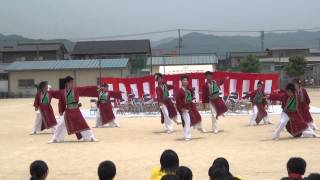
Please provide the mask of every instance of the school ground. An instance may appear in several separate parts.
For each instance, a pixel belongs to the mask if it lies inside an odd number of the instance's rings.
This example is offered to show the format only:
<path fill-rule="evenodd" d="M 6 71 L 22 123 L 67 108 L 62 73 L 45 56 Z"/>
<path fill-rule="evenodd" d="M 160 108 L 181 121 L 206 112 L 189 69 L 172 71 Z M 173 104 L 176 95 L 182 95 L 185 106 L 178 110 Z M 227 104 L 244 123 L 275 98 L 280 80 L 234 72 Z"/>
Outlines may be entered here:
<path fill-rule="evenodd" d="M 182 138 L 182 128 L 176 126 L 176 131 L 172 134 L 161 133 L 163 128 L 158 117 L 121 118 L 121 128 L 115 129 L 106 128 L 93 130 L 96 136 L 101 141 L 94 143 L 77 142 L 74 135 L 66 137 L 66 143 L 46 144 L 51 137 L 50 131 L 40 135 L 28 135 L 31 131 L 35 115 L 32 105 L 34 99 L 10 99 L 6 100 L 0 99 L 0 180 L 24 180 L 28 178 L 28 166 L 34 160 L 41 159 L 47 162 L 50 170 L 48 180 L 74 179 L 81 180 L 90 180 L 97 179 L 97 165 L 104 160 L 111 160 L 115 162 L 117 167 L 117 175 L 116 180 L 148 180 L 152 167 L 159 165 L 159 158 L 162 151 L 166 149 L 173 149 L 178 153 L 181 165 L 189 166 L 193 170 L 195 180 L 208 180 L 207 173 L 209 167 L 215 158 L 223 156 L 229 160 L 232 172 L 246 180 L 276 180 L 286 175 L 286 162 L 290 156 L 302 156 L 307 162 L 307 174 L 311 172 L 319 172 L 320 162 L 320 138 L 314 139 L 292 139 L 287 132 L 283 132 L 280 141 L 272 141 L 272 134 L 279 119 L 279 115 L 271 115 L 272 125 L 267 126 L 247 127 L 249 115 L 233 116 L 227 116 L 219 119 L 219 124 L 223 131 L 219 134 L 193 132 L 193 140 L 186 143 Z M 320 89 L 309 90 L 313 106 L 320 107 Z M 211 123 L 210 119 L 207 115 L 203 120 L 203 127 L 210 131 Z M 89 100 L 85 98 L 81 100 L 85 108 L 89 108 Z M 318 126 L 320 126 L 320 114 L 313 114 Z M 57 102 L 53 101 L 53 107 L 57 113 Z M 93 125 L 93 121 L 89 120 L 90 124 Z"/>

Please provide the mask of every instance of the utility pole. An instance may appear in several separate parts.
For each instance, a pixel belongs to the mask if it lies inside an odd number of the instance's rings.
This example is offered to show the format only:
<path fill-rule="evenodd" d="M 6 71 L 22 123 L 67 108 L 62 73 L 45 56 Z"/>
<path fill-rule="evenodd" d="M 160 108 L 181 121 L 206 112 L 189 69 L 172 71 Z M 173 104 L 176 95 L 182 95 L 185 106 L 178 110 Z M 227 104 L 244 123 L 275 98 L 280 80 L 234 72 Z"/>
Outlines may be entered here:
<path fill-rule="evenodd" d="M 260 32 L 261 46 L 261 51 L 264 51 L 264 40 L 265 36 L 264 35 L 264 31 L 262 31 Z"/>
<path fill-rule="evenodd" d="M 180 56 L 181 55 L 182 43 L 181 33 L 181 29 L 178 29 L 178 55 Z"/>

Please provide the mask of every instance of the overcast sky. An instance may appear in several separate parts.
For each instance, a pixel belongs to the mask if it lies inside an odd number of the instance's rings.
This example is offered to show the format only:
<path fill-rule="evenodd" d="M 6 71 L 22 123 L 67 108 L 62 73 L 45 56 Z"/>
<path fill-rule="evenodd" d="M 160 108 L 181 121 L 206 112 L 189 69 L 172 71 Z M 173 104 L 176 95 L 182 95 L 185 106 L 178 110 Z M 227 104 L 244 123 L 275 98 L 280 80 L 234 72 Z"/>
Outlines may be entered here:
<path fill-rule="evenodd" d="M 74 38 L 95 37 L 124 34 L 138 33 L 152 31 L 181 28 L 231 30 L 251 30 L 292 28 L 294 29 L 320 27 L 320 0 L 209 0 L 1 0 L 0 5 L 0 33 L 7 34 L 17 34 L 33 38 Z"/>

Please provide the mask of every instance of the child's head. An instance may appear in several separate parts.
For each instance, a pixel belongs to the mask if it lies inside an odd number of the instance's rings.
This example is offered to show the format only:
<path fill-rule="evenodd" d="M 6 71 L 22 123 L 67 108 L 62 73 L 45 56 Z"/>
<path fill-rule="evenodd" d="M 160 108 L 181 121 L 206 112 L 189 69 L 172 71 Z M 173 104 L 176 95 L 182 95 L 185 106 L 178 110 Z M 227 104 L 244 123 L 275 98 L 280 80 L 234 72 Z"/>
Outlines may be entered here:
<path fill-rule="evenodd" d="M 74 80 L 73 77 L 69 76 L 65 77 L 65 86 L 68 90 L 69 89 L 73 88 L 73 84 Z"/>
<path fill-rule="evenodd" d="M 257 86 L 258 90 L 262 90 L 263 86 L 263 85 L 262 81 L 258 81 Z"/>
<path fill-rule="evenodd" d="M 189 84 L 188 80 L 188 76 L 187 75 L 183 75 L 181 76 L 181 80 L 182 86 L 183 86 L 187 87 Z"/>
<path fill-rule="evenodd" d="M 155 80 L 158 82 L 162 82 L 163 78 L 163 75 L 160 73 L 156 73 L 155 76 Z"/>
<path fill-rule="evenodd" d="M 232 179 L 233 179 L 233 177 L 231 173 L 229 171 L 229 165 L 228 161 L 224 158 L 220 157 L 215 160 L 212 165 L 209 169 L 208 174 L 210 178 L 210 180 L 223 179 L 227 179 L 225 180 Z"/>
<path fill-rule="evenodd" d="M 212 80 L 212 74 L 214 74 L 210 71 L 206 71 L 204 74 L 207 80 Z"/>
<path fill-rule="evenodd" d="M 177 168 L 179 167 L 179 159 L 177 153 L 175 151 L 168 149 L 170 150 L 165 150 L 162 154 L 160 158 L 161 170 L 162 171 L 168 173 L 175 173 Z"/>
<path fill-rule="evenodd" d="M 291 97 L 292 96 L 295 94 L 295 88 L 294 84 L 290 83 L 288 85 L 287 83 L 286 90 L 287 95 Z"/>
<path fill-rule="evenodd" d="M 299 89 L 301 87 L 301 83 L 300 79 L 293 79 L 292 82 L 295 86 L 296 89 Z"/>
<path fill-rule="evenodd" d="M 102 162 L 101 162 L 98 168 L 98 172 L 99 180 L 111 180 L 115 177 L 116 173 L 116 168 L 115 164 L 111 161 L 104 161 Z"/>
<path fill-rule="evenodd" d="M 30 180 L 45 180 L 48 174 L 48 167 L 46 163 L 44 161 L 40 160 L 35 160 L 37 161 L 32 162 L 30 166 L 30 173 L 31 177 Z"/>
<path fill-rule="evenodd" d="M 292 173 L 298 174 L 300 175 L 304 175 L 304 174 L 306 170 L 306 164 L 305 160 L 299 157 L 293 157 L 289 159 L 287 163 L 287 170 L 289 174 Z"/>
<path fill-rule="evenodd" d="M 191 169 L 187 168 L 189 167 L 184 166 L 180 166 L 177 170 L 176 172 L 176 176 L 180 179 L 178 180 L 191 180 L 193 179 L 193 175 Z"/>

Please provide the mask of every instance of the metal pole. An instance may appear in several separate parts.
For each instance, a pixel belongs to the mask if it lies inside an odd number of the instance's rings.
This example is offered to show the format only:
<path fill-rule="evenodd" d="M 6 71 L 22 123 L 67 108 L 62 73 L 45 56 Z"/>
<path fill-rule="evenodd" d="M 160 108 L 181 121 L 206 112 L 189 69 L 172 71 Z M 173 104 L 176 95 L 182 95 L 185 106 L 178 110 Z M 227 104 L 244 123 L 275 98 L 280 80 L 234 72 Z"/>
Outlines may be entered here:
<path fill-rule="evenodd" d="M 178 29 L 178 54 L 180 57 L 181 53 L 182 44 L 181 33 L 181 29 Z"/>
<path fill-rule="evenodd" d="M 99 59 L 99 84 L 97 84 L 101 86 L 101 76 L 102 78 L 101 71 L 101 59 Z"/>
<path fill-rule="evenodd" d="M 153 65 L 152 63 L 153 59 L 152 61 L 152 55 L 150 55 L 150 73 L 152 76 L 153 70 Z"/>
<path fill-rule="evenodd" d="M 264 37 L 264 31 L 262 31 L 260 32 L 261 44 L 261 51 L 264 51 L 264 39 L 265 35 Z"/>

